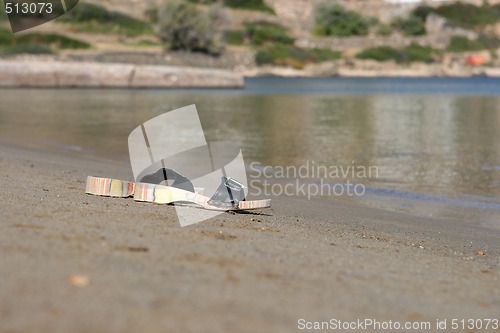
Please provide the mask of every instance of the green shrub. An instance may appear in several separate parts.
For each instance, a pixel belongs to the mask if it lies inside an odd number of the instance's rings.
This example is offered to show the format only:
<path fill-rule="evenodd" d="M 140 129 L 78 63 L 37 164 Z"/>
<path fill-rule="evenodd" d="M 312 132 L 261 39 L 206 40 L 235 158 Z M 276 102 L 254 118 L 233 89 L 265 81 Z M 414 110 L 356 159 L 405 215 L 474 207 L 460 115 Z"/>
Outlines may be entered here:
<path fill-rule="evenodd" d="M 12 34 L 8 29 L 0 28 L 0 49 L 8 53 L 20 53 L 43 54 L 47 54 L 52 53 L 56 50 L 65 49 L 86 49 L 91 47 L 91 45 L 85 42 L 67 37 L 62 35 L 50 33 L 46 34 L 36 33 L 17 35 Z"/>
<path fill-rule="evenodd" d="M 424 47 L 417 44 L 412 44 L 402 49 L 398 49 L 388 46 L 384 46 L 366 49 L 358 54 L 356 58 L 363 59 L 371 59 L 381 61 L 393 60 L 399 63 L 408 63 L 417 61 L 429 63 L 434 61 L 432 56 L 435 51 L 434 49 L 428 47 Z"/>
<path fill-rule="evenodd" d="M 486 49 L 495 50 L 499 48 L 500 48 L 500 39 L 496 37 L 483 34 L 482 34 L 478 37 L 477 41 L 481 43 L 484 47 Z"/>
<path fill-rule="evenodd" d="M 229 30 L 224 32 L 224 41 L 229 44 L 236 45 L 243 45 L 245 41 L 245 31 L 241 30 Z"/>
<path fill-rule="evenodd" d="M 99 32 L 104 33 L 108 32 L 121 33 L 131 36 L 135 36 L 143 34 L 152 33 L 150 25 L 146 22 L 118 12 L 108 10 L 104 7 L 88 3 L 84 3 L 80 2 L 75 8 L 65 15 L 58 19 L 57 21 L 75 24 L 75 31 L 94 32 Z"/>
<path fill-rule="evenodd" d="M 169 50 L 183 50 L 195 52 L 201 52 L 215 55 L 221 52 L 222 47 L 219 39 L 220 37 L 213 28 L 213 18 L 210 14 L 200 10 L 195 5 L 179 0 L 167 0 L 161 7 L 159 13 L 159 36 Z"/>
<path fill-rule="evenodd" d="M 411 15 L 418 18 L 424 22 L 425 22 L 429 14 L 434 13 L 435 13 L 435 9 L 432 7 L 426 5 L 422 5 L 417 7 L 412 11 Z"/>
<path fill-rule="evenodd" d="M 141 40 L 129 41 L 125 41 L 124 44 L 127 45 L 137 47 L 155 47 L 162 46 L 161 42 L 159 41 L 152 40 L 148 39 L 139 39 Z"/>
<path fill-rule="evenodd" d="M 49 33 L 50 34 L 33 33 L 31 34 L 21 35 L 15 38 L 15 44 L 38 44 L 47 45 L 54 48 L 61 49 L 87 49 L 91 47 L 89 43 L 57 34 Z"/>
<path fill-rule="evenodd" d="M 403 49 L 404 58 L 407 57 L 407 62 L 421 62 L 430 63 L 434 61 L 433 55 L 436 51 L 430 47 L 426 47 L 413 43 Z"/>
<path fill-rule="evenodd" d="M 338 36 L 345 37 L 350 36 L 367 35 L 369 28 L 369 20 L 358 13 L 347 9 L 335 2 L 324 1 L 316 7 L 315 18 L 316 21 L 314 30 L 315 34 L 325 36 Z"/>
<path fill-rule="evenodd" d="M 197 4 L 201 4 L 210 5 L 214 4 L 218 2 L 218 0 L 188 0 L 189 2 Z"/>
<path fill-rule="evenodd" d="M 232 8 L 238 9 L 249 10 L 259 11 L 266 12 L 271 14 L 275 14 L 274 10 L 272 8 L 265 4 L 266 3 L 262 0 L 224 0 L 223 2 L 225 6 Z"/>
<path fill-rule="evenodd" d="M 424 21 L 420 18 L 416 16 L 411 15 L 406 18 L 398 18 L 394 19 L 391 25 L 394 28 L 403 32 L 407 36 L 413 36 L 424 35 L 426 32 L 425 25 Z"/>
<path fill-rule="evenodd" d="M 381 24 L 378 26 L 377 33 L 378 35 L 387 36 L 392 34 L 392 30 L 391 26 L 390 26 L 386 24 Z"/>
<path fill-rule="evenodd" d="M 480 44 L 475 41 L 470 40 L 470 39 L 465 36 L 453 36 L 450 40 L 450 42 L 447 49 L 450 51 L 455 52 L 462 52 L 476 50 L 481 50 L 482 48 Z"/>
<path fill-rule="evenodd" d="M 263 0 L 224 0 L 223 2 L 225 6 L 233 8 L 249 10 L 261 11 L 270 13 L 274 14 L 274 10 L 270 7 L 265 4 Z"/>
<path fill-rule="evenodd" d="M 294 67 L 292 68 L 301 69 L 308 63 L 316 63 L 325 61 L 338 59 L 340 57 L 340 53 L 327 49 L 305 49 L 287 45 L 279 44 L 260 48 L 256 55 L 256 61 L 258 65 L 263 65 L 267 64 L 272 65 Z"/>
<path fill-rule="evenodd" d="M 451 21 L 471 28 L 478 25 L 483 25 L 494 24 L 500 21 L 500 5 L 491 6 L 487 5 L 479 6 L 481 7 L 468 4 L 456 3 L 452 7 L 451 5 L 439 7 L 437 13 L 446 17 Z"/>
<path fill-rule="evenodd" d="M 309 51 L 309 61 L 316 63 L 333 60 L 338 60 L 341 56 L 341 52 L 337 51 L 334 51 L 330 49 L 322 48 L 314 48 L 310 50 Z"/>
<path fill-rule="evenodd" d="M 223 0 L 222 3 L 224 6 L 237 9 L 250 10 L 266 12 L 271 14 L 275 13 L 273 9 L 267 5 L 265 3 L 263 0 Z M 210 5 L 214 4 L 219 2 L 216 0 L 187 0 L 192 3 Z"/>
<path fill-rule="evenodd" d="M 48 46 L 43 44 L 33 43 L 29 43 L 31 44 L 15 44 L 4 49 L 1 52 L 5 54 L 53 54 L 53 53 L 52 49 Z"/>
<path fill-rule="evenodd" d="M 356 58 L 363 59 L 371 59 L 379 61 L 384 61 L 396 59 L 400 56 L 400 51 L 394 48 L 387 46 L 382 46 L 380 47 L 368 48 L 357 54 Z"/>
<path fill-rule="evenodd" d="M 466 36 L 453 36 L 451 39 L 447 49 L 452 52 L 464 52 L 468 51 L 489 50 L 493 50 L 500 47 L 500 40 L 497 38 L 484 35 L 480 35 L 477 39 L 473 40 L 468 39 Z"/>
<path fill-rule="evenodd" d="M 12 32 L 10 30 L 3 28 L 0 27 L 0 46 L 6 45 L 10 45 L 12 43 L 14 36 Z"/>
<path fill-rule="evenodd" d="M 230 30 L 225 32 L 224 40 L 230 44 L 240 45 L 247 41 L 254 46 L 260 46 L 264 44 L 283 44 L 290 45 L 294 43 L 294 38 L 288 34 L 288 29 L 281 25 L 265 21 L 259 21 L 255 22 L 244 22 L 244 30 Z"/>
<path fill-rule="evenodd" d="M 0 22 L 1 22 L 7 21 L 8 17 L 7 19 L 7 14 L 5 12 L 4 8 L 5 8 L 3 0 L 0 0 Z"/>
<path fill-rule="evenodd" d="M 486 3 L 481 6 L 477 6 L 470 4 L 457 2 L 455 3 L 442 5 L 434 9 L 434 12 L 439 15 L 444 17 L 452 23 L 459 26 L 469 29 L 471 29 L 484 26 L 484 25 L 493 24 L 500 21 L 500 4 L 494 5 L 489 5 Z"/>
<path fill-rule="evenodd" d="M 294 38 L 290 37 L 286 28 L 280 25 L 268 22 L 260 21 L 261 22 L 246 23 L 244 24 L 246 31 L 246 36 L 250 39 L 252 44 L 257 45 L 261 45 L 265 43 L 293 44 Z"/>

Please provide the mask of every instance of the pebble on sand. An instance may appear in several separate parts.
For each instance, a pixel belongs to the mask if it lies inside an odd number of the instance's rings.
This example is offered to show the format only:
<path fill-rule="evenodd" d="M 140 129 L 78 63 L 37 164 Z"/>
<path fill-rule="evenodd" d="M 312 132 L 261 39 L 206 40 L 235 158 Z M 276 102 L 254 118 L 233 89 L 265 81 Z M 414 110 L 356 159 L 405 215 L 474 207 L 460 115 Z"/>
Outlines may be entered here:
<path fill-rule="evenodd" d="M 82 275 L 70 275 L 68 279 L 69 284 L 79 287 L 86 287 L 90 284 L 90 280 L 88 276 Z"/>

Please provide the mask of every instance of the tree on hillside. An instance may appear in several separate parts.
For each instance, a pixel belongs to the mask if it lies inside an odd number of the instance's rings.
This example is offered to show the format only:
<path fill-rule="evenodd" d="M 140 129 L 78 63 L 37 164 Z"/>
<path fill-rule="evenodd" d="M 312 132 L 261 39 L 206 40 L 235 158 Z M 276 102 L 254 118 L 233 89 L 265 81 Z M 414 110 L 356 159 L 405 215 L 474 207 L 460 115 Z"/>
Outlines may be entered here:
<path fill-rule="evenodd" d="M 219 33 L 215 29 L 215 24 L 216 16 L 211 12 L 202 11 L 192 4 L 181 0 L 166 0 L 158 12 L 159 34 L 160 39 L 164 42 L 167 49 L 172 50 L 184 50 L 192 52 L 201 52 L 216 55 L 222 51 L 222 46 Z"/>
<path fill-rule="evenodd" d="M 316 20 L 315 32 L 317 35 L 332 36 L 339 36 L 344 37 L 362 35 L 367 35 L 369 30 L 369 20 L 357 12 L 347 9 L 335 2 L 329 1 L 322 1 L 316 8 L 315 18 Z"/>

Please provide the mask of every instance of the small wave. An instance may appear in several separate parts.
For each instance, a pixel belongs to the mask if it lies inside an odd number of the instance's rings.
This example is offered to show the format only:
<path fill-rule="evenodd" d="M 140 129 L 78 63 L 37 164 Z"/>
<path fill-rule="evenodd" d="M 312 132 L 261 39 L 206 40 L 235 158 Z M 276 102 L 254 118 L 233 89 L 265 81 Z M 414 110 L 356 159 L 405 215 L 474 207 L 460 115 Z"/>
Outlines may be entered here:
<path fill-rule="evenodd" d="M 500 202 L 498 198 L 475 196 L 471 196 L 469 200 L 464 198 L 448 198 L 429 194 L 410 192 L 392 189 L 376 188 L 372 188 L 366 187 L 366 193 L 376 194 L 397 197 L 412 199 L 417 200 L 434 202 L 464 207 L 484 209 L 500 210 Z"/>
<path fill-rule="evenodd" d="M 55 147 L 60 149 L 72 151 L 80 152 L 84 150 L 82 147 L 74 145 L 64 144 L 52 141 L 44 141 L 44 144 Z"/>

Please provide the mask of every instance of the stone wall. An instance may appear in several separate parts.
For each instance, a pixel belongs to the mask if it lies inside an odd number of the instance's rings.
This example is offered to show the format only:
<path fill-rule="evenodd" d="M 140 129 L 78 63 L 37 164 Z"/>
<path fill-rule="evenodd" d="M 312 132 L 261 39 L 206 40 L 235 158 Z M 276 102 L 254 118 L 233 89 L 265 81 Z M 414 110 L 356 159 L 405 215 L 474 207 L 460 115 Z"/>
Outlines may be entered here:
<path fill-rule="evenodd" d="M 92 63 L 49 61 L 44 61 L 29 59 L 23 60 L 0 60 L 0 87 L 65 88 L 241 88 L 244 84 L 243 77 L 230 71 L 184 67 L 158 66 L 142 65 Z"/>

